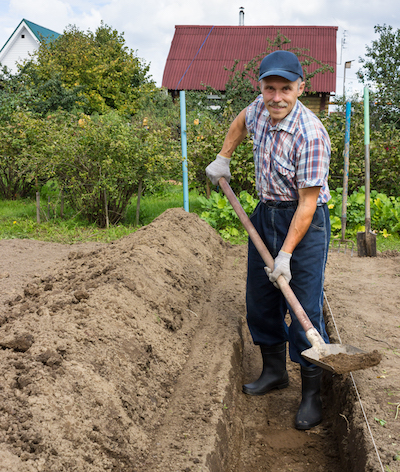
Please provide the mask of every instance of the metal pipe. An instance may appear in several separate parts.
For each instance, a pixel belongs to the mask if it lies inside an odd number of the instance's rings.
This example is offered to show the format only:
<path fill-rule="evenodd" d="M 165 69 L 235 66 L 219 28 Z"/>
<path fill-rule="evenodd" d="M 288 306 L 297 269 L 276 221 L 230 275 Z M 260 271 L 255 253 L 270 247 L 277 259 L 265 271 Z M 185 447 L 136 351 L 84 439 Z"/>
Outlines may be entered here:
<path fill-rule="evenodd" d="M 181 139 L 182 155 L 183 159 L 182 163 L 183 179 L 183 190 L 184 208 L 188 213 L 189 211 L 188 183 L 187 151 L 187 139 L 186 116 L 186 110 L 185 91 L 180 91 L 180 106 L 181 128 Z"/>

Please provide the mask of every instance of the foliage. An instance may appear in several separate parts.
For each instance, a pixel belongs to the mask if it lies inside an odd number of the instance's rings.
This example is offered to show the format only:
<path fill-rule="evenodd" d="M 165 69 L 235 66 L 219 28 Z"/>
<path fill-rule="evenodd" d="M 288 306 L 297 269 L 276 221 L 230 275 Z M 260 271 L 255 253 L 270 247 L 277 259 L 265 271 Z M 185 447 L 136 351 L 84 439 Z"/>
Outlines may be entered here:
<path fill-rule="evenodd" d="M 370 133 L 370 173 L 371 189 L 390 195 L 396 195 L 400 193 L 400 188 L 398 176 L 400 172 L 400 131 L 388 123 L 381 123 L 379 127 L 371 126 Z M 350 133 L 349 160 L 349 179 L 348 184 L 349 192 L 355 191 L 365 184 L 365 156 L 364 133 L 364 107 L 362 102 L 355 100 L 352 104 L 352 109 Z M 343 103 L 339 103 L 339 112 L 320 117 L 327 130 L 331 141 L 331 157 L 329 186 L 334 189 L 343 186 L 344 161 L 343 156 L 344 151 L 345 117 Z"/>
<path fill-rule="evenodd" d="M 187 123 L 188 157 L 189 161 L 189 179 L 195 188 L 204 189 L 206 185 L 205 167 L 213 160 L 220 149 L 230 124 L 228 117 L 217 119 L 209 113 L 202 112 L 190 113 Z M 400 191 L 400 183 L 398 177 L 400 173 L 400 131 L 389 124 L 382 123 L 379 128 L 371 125 L 370 136 L 370 172 L 371 188 L 379 192 L 389 195 L 398 195 Z M 364 103 L 355 99 L 352 105 L 352 109 L 349 152 L 350 156 L 348 189 L 350 193 L 365 185 Z M 344 158 L 343 160 L 345 127 L 344 103 L 338 101 L 338 112 L 328 115 L 322 114 L 321 119 L 330 136 L 332 149 L 329 180 L 331 190 L 343 186 Z M 231 166 L 232 179 L 230 184 L 236 193 L 245 190 L 255 197 L 255 179 L 251 137 L 249 135 L 235 151 L 232 157 Z"/>
<path fill-rule="evenodd" d="M 127 216 L 124 221 L 116 225 L 111 225 L 107 228 L 99 228 L 95 223 L 90 223 L 80 214 L 74 214 L 69 206 L 65 205 L 63 219 L 60 215 L 59 189 L 49 182 L 41 190 L 41 224 L 36 224 L 36 207 L 34 199 L 0 200 L 0 239 L 25 238 L 69 244 L 80 242 L 96 241 L 109 242 L 120 238 L 136 230 L 132 223 L 135 219 L 136 204 L 135 197 L 131 200 L 127 210 Z M 168 208 L 182 207 L 183 197 L 182 186 L 163 181 L 163 190 L 154 194 L 145 195 L 142 199 L 141 225 L 149 224 Z M 200 206 L 198 202 L 198 194 L 192 191 L 189 195 L 190 212 L 200 213 Z"/>
<path fill-rule="evenodd" d="M 135 116 L 139 120 L 148 119 L 159 126 L 166 126 L 174 129 L 179 132 L 172 134 L 180 139 L 180 129 L 178 130 L 180 123 L 180 112 L 179 101 L 174 101 L 173 99 L 166 89 L 158 88 L 150 93 L 144 93 L 142 97 L 142 108 L 137 112 Z"/>
<path fill-rule="evenodd" d="M 374 30 L 376 34 L 379 34 L 379 39 L 373 40 L 371 46 L 366 46 L 366 58 L 358 58 L 364 66 L 358 72 L 358 76 L 362 82 L 376 90 L 375 97 L 375 113 L 378 120 L 393 124 L 400 129 L 400 77 L 399 73 L 400 63 L 400 29 L 394 30 L 392 26 L 383 25 L 374 26 Z"/>
<path fill-rule="evenodd" d="M 175 178 L 181 167 L 181 160 L 177 151 L 177 142 L 171 138 L 171 131 L 167 126 L 160 127 L 149 121 L 127 120 L 115 111 L 102 115 L 77 115 L 61 112 L 49 115 L 44 119 L 29 112 L 12 113 L 8 121 L 0 121 L 0 194 L 3 198 L 10 199 L 20 196 L 26 196 L 33 186 L 38 190 L 47 180 L 54 179 L 65 194 L 65 200 L 74 210 L 100 226 L 105 226 L 107 222 L 116 223 L 124 216 L 126 208 L 133 194 L 137 191 L 139 182 L 155 181 L 168 175 Z"/>
<path fill-rule="evenodd" d="M 124 217 L 128 203 L 138 188 L 139 181 L 150 177 L 154 180 L 168 173 L 173 172 L 180 160 L 174 148 L 174 142 L 170 140 L 170 132 L 168 128 L 152 128 L 150 124 L 134 121 L 128 122 L 115 111 L 107 114 L 90 117 L 83 115 L 78 119 L 71 116 L 69 122 L 64 122 L 64 126 L 58 135 L 58 151 L 53 157 L 54 174 L 65 192 L 66 201 L 87 219 L 103 227 L 109 222 L 115 225 Z"/>
<path fill-rule="evenodd" d="M 0 121 L 8 120 L 9 116 L 13 113 L 18 111 L 29 110 L 29 105 L 32 101 L 35 94 L 32 88 L 26 86 L 18 74 L 13 74 L 5 67 L 0 67 Z"/>
<path fill-rule="evenodd" d="M 219 232 L 224 239 L 234 239 L 243 238 L 245 231 L 233 208 L 229 202 L 226 196 L 220 193 L 212 191 L 209 199 L 200 196 L 199 200 L 204 210 L 200 215 L 200 217 L 210 224 L 215 229 Z M 246 213 L 250 215 L 254 210 L 258 202 L 247 191 L 241 191 L 238 197 L 238 200 Z"/>
<path fill-rule="evenodd" d="M 390 197 L 372 190 L 371 195 L 371 210 L 372 228 L 377 234 L 377 245 L 382 250 L 398 250 L 400 243 L 400 197 Z M 198 201 L 202 209 L 199 216 L 209 223 L 223 238 L 232 242 L 242 242 L 247 238 L 247 234 L 227 198 L 221 193 L 212 191 L 209 199 L 199 196 Z M 361 188 L 359 192 L 355 192 L 348 197 L 347 210 L 346 238 L 355 240 L 358 232 L 365 232 L 365 189 Z M 332 232 L 332 238 L 341 238 L 342 189 L 340 188 L 335 191 L 331 191 L 332 197 L 328 205 L 330 213 Z M 238 199 L 245 212 L 250 216 L 258 203 L 249 193 L 243 191 L 239 194 Z"/>
<path fill-rule="evenodd" d="M 214 118 L 203 113 L 200 117 L 187 122 L 188 159 L 189 163 L 189 175 L 191 180 L 196 188 L 205 188 L 206 180 L 205 169 L 210 162 L 214 160 L 221 147 L 230 124 L 229 120 L 218 121 Z M 232 176 L 231 185 L 234 191 L 238 193 L 242 190 L 255 194 L 255 188 L 254 165 L 252 154 L 252 140 L 249 135 L 240 146 L 236 150 L 231 161 L 231 170 Z"/>
<path fill-rule="evenodd" d="M 19 112 L 15 111 L 8 116 L 8 120 L 0 119 L 0 197 L 7 199 L 23 198 L 32 194 L 33 189 L 43 182 L 51 172 L 50 168 L 51 148 L 47 144 L 49 140 L 48 128 L 45 121 L 29 112 Z"/>
<path fill-rule="evenodd" d="M 392 235 L 400 235 L 400 197 L 388 196 L 373 189 L 370 193 L 371 223 L 372 230 L 376 231 L 386 238 Z M 346 211 L 346 233 L 351 237 L 355 237 L 358 232 L 365 232 L 365 187 L 361 187 L 359 191 L 355 191 L 348 196 Z M 328 205 L 330 212 L 332 232 L 333 235 L 340 235 L 341 229 L 342 204 L 343 196 L 343 189 L 339 188 L 335 190 L 331 190 L 332 197 Z"/>
<path fill-rule="evenodd" d="M 71 110 L 71 104 L 75 103 L 76 108 L 83 110 L 86 114 L 99 113 L 105 113 L 113 109 L 117 109 L 124 114 L 131 115 L 141 108 L 141 97 L 146 93 L 150 93 L 154 88 L 154 84 L 148 77 L 149 66 L 144 64 L 134 53 L 125 46 L 125 41 L 122 34 L 102 23 L 93 34 L 90 30 L 86 33 L 81 31 L 75 26 L 69 26 L 58 38 L 51 42 L 41 41 L 39 48 L 32 54 L 32 58 L 24 63 L 21 69 L 21 75 L 27 83 L 36 89 L 41 100 L 38 106 L 45 112 L 59 108 Z"/>

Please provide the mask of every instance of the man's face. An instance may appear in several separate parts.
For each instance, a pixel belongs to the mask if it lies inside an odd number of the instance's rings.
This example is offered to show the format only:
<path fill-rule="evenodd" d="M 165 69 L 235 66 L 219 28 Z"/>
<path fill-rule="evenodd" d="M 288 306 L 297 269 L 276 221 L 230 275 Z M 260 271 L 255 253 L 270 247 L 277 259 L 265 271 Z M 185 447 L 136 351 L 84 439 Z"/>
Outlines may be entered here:
<path fill-rule="evenodd" d="M 300 83 L 297 81 L 292 82 L 284 78 L 277 76 L 270 76 L 261 80 L 260 84 L 261 92 L 263 96 L 263 100 L 266 107 L 269 112 L 273 126 L 275 125 L 290 113 L 296 103 L 297 98 L 304 92 L 305 82 Z"/>

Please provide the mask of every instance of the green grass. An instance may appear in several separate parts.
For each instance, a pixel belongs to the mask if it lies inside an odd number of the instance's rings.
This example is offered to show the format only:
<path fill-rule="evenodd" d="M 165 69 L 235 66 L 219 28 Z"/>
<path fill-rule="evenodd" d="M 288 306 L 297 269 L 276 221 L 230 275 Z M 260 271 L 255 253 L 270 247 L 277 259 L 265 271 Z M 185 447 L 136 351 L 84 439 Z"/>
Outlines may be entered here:
<path fill-rule="evenodd" d="M 140 207 L 140 216 L 139 223 L 141 226 L 149 224 L 158 216 L 166 210 L 170 208 L 183 208 L 184 204 L 182 186 L 178 185 L 170 185 L 153 195 L 146 196 L 141 198 Z M 189 212 L 200 214 L 202 210 L 198 200 L 199 194 L 196 190 L 189 191 Z M 131 204 L 128 208 L 126 218 L 126 223 L 129 224 L 134 225 L 136 218 L 136 209 L 137 199 L 133 198 Z"/>
<path fill-rule="evenodd" d="M 61 219 L 59 215 L 59 208 L 54 215 L 54 207 L 50 212 L 50 219 L 47 215 L 47 198 L 41 202 L 42 209 L 40 225 L 36 223 L 36 205 L 34 199 L 10 201 L 0 200 L 0 239 L 24 238 L 68 244 L 93 241 L 102 242 L 109 242 L 120 238 L 137 230 L 135 226 L 136 212 L 136 198 L 133 198 L 128 208 L 125 220 L 117 225 L 112 225 L 107 229 L 101 229 L 80 219 L 78 215 L 74 215 L 66 208 L 65 218 Z M 160 191 L 150 195 L 146 195 L 141 199 L 139 227 L 144 226 L 150 223 L 168 208 L 183 208 L 183 190 L 181 185 L 171 185 L 164 185 Z M 377 251 L 400 251 L 400 239 L 398 235 L 392 234 L 386 238 L 381 234 L 377 234 Z M 189 193 L 189 212 L 200 214 L 203 210 L 200 203 L 200 194 L 193 189 Z M 241 244 L 247 242 L 247 235 L 238 239 L 231 238 L 230 243 Z M 357 239 L 353 238 L 355 251 L 357 251 Z M 50 194 L 50 198 L 56 202 L 56 196 Z"/>
<path fill-rule="evenodd" d="M 382 234 L 377 234 L 376 243 L 377 251 L 381 252 L 388 251 L 400 251 L 400 239 L 398 235 L 391 235 L 385 238 Z M 338 248 L 338 244 L 337 241 L 340 241 L 341 236 L 336 234 L 336 237 L 332 236 L 331 239 L 331 246 Z M 353 241 L 354 245 L 354 251 L 357 252 L 357 239 L 353 237 L 346 237 L 346 240 Z M 348 243 L 348 246 L 351 250 L 351 243 Z M 344 248 L 343 244 L 341 247 Z"/>
<path fill-rule="evenodd" d="M 92 241 L 109 242 L 120 238 L 135 231 L 141 226 L 147 225 L 168 208 L 183 208 L 183 191 L 182 186 L 174 185 L 169 185 L 159 192 L 153 195 L 146 196 L 141 198 L 139 226 L 135 228 L 136 212 L 136 198 L 133 198 L 128 208 L 125 220 L 117 225 L 112 225 L 107 229 L 101 229 L 79 218 L 79 215 L 73 215 L 67 208 L 65 218 L 60 218 L 60 211 L 58 207 L 55 211 L 50 201 L 51 208 L 48 216 L 47 199 L 41 201 L 40 225 L 37 223 L 36 210 L 36 201 L 32 199 L 10 201 L 0 200 L 0 239 L 31 239 L 69 244 Z M 200 205 L 198 201 L 199 194 L 192 190 L 189 194 L 189 212 L 201 213 Z M 51 196 L 55 202 L 56 197 Z"/>

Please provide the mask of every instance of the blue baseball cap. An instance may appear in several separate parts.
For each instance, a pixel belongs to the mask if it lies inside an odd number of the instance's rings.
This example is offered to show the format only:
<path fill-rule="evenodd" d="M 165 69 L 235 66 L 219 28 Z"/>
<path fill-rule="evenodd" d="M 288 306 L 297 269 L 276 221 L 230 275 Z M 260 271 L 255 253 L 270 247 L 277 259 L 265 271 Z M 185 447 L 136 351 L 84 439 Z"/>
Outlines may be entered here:
<path fill-rule="evenodd" d="M 292 82 L 296 81 L 299 77 L 303 79 L 303 71 L 298 58 L 295 54 L 289 51 L 279 50 L 273 52 L 268 55 L 261 61 L 260 68 L 259 80 L 271 76 L 280 76 Z"/>

